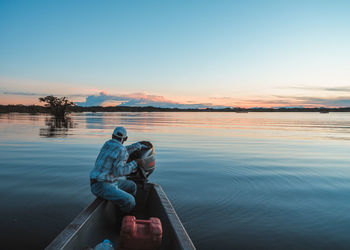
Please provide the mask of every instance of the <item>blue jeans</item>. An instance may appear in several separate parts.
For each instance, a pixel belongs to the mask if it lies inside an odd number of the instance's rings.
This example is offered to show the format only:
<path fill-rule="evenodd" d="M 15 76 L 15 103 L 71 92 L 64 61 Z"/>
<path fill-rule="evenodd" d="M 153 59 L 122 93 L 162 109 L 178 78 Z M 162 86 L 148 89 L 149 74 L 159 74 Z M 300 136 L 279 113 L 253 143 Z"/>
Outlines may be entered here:
<path fill-rule="evenodd" d="M 106 182 L 97 182 L 91 185 L 91 191 L 95 196 L 103 198 L 103 199 L 111 201 L 120 208 L 121 211 L 126 213 L 131 211 L 135 206 L 136 204 L 134 196 L 132 196 L 136 194 L 137 186 L 133 181 L 121 179 L 116 182 L 112 183 Z"/>

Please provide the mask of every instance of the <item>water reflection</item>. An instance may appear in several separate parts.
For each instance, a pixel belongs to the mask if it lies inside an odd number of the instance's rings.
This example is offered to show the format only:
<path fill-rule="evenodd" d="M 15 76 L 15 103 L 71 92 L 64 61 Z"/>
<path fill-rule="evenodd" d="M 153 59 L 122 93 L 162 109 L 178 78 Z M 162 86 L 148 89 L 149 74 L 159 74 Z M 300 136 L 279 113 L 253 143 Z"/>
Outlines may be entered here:
<path fill-rule="evenodd" d="M 350 207 L 350 160 L 349 156 L 350 136 L 350 113 L 331 113 L 327 115 L 316 113 L 250 113 L 73 113 L 69 119 L 57 120 L 45 114 L 34 115 L 13 113 L 0 115 L 0 195 L 4 201 L 0 208 L 1 219 L 0 228 L 1 249 L 43 249 L 94 198 L 89 189 L 88 176 L 101 146 L 118 124 L 128 128 L 130 141 L 147 140 L 154 142 L 157 152 L 157 169 L 151 176 L 151 181 L 162 185 L 187 230 L 198 249 L 217 249 L 218 241 L 221 249 L 349 249 Z M 67 137 L 57 140 L 47 139 L 47 137 Z M 18 235 L 23 236 L 19 242 Z"/>
<path fill-rule="evenodd" d="M 60 118 L 53 116 L 45 118 L 45 125 L 48 126 L 44 128 L 40 128 L 39 133 L 40 136 L 45 137 L 51 138 L 54 137 L 66 137 L 68 134 L 69 129 L 71 129 L 75 127 L 75 125 L 74 121 L 71 117 L 67 116 Z"/>

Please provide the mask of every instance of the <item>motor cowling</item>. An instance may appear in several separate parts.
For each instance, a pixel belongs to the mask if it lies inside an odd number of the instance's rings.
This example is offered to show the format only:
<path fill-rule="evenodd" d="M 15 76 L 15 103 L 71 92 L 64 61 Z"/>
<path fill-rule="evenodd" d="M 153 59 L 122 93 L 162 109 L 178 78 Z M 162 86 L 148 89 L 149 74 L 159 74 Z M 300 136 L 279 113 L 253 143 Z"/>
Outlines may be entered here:
<path fill-rule="evenodd" d="M 146 147 L 148 148 L 143 147 L 142 149 L 134 151 L 128 158 L 128 162 L 138 159 L 142 159 L 144 163 L 142 166 L 140 166 L 137 172 L 132 174 L 128 176 L 128 179 L 130 179 L 137 182 L 145 182 L 155 169 L 155 154 L 154 147 L 149 141 L 149 145 L 152 147 Z"/>

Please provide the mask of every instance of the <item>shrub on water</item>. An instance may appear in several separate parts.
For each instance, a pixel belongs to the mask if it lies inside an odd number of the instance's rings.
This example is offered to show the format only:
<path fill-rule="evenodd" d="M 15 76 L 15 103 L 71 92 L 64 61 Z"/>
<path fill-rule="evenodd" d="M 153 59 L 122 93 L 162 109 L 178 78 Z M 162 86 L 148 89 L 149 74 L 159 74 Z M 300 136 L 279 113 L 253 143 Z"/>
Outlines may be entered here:
<path fill-rule="evenodd" d="M 69 113 L 69 108 L 75 106 L 75 104 L 66 97 L 60 97 L 62 98 L 57 97 L 50 95 L 52 96 L 40 97 L 39 100 L 41 102 L 46 102 L 45 107 L 48 107 L 50 111 L 55 117 L 62 118 L 68 113 Z"/>

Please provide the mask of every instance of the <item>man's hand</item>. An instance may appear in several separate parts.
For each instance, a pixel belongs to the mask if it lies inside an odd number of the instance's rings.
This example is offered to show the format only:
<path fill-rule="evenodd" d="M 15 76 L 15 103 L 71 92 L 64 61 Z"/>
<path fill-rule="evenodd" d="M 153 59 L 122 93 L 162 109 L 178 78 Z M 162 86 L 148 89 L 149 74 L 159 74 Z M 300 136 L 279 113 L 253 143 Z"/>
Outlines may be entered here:
<path fill-rule="evenodd" d="M 139 142 L 139 143 L 148 148 L 152 148 L 154 146 L 148 141 L 143 141 Z"/>

